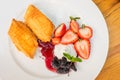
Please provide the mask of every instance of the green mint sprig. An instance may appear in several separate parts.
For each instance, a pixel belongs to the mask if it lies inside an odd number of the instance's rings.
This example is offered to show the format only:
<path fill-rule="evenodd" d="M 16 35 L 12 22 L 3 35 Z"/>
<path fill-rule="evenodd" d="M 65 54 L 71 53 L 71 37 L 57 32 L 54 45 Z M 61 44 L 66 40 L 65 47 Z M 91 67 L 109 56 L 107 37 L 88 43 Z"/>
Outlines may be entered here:
<path fill-rule="evenodd" d="M 81 59 L 77 57 L 71 56 L 71 55 L 67 53 L 63 53 L 64 57 L 65 57 L 72 62 L 82 62 L 82 59 Z"/>

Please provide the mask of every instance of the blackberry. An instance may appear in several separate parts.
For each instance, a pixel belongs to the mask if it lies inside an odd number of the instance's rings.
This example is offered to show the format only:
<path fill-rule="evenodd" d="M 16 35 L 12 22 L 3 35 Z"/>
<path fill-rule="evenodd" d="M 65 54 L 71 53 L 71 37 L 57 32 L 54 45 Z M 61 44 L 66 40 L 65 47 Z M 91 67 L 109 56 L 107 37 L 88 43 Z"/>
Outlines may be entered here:
<path fill-rule="evenodd" d="M 64 57 L 62 57 L 62 61 L 67 62 L 67 59 Z"/>
<path fill-rule="evenodd" d="M 66 68 L 70 68 L 72 64 L 73 63 L 68 61 L 65 65 Z"/>
<path fill-rule="evenodd" d="M 52 61 L 52 67 L 56 69 L 58 69 L 60 66 L 61 65 L 59 59 L 55 56 L 53 60 Z"/>
<path fill-rule="evenodd" d="M 54 60 L 58 61 L 58 59 L 55 55 Z"/>
<path fill-rule="evenodd" d="M 64 57 L 61 58 L 63 59 L 59 59 L 55 56 L 52 61 L 52 67 L 58 70 L 56 72 L 60 74 L 64 74 L 69 73 L 71 69 L 75 71 L 77 71 L 76 66 L 75 68 L 75 63 L 74 62 L 66 61 L 68 60 Z"/>
<path fill-rule="evenodd" d="M 62 57 L 61 62 L 61 67 L 65 68 L 64 67 L 66 66 L 67 60 L 65 57 Z"/>
<path fill-rule="evenodd" d="M 57 73 L 64 74 L 69 73 L 70 69 L 71 68 L 58 68 L 57 71 Z"/>
<path fill-rule="evenodd" d="M 72 63 L 72 64 L 70 68 L 75 71 L 77 71 L 77 68 L 75 67 L 75 63 Z"/>

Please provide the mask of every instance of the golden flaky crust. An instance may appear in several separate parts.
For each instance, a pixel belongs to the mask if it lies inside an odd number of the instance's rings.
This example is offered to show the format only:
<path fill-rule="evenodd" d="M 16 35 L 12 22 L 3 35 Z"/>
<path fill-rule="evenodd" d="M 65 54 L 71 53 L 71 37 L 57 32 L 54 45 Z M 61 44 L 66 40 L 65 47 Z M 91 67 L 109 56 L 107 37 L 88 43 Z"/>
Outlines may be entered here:
<path fill-rule="evenodd" d="M 8 33 L 11 39 L 17 48 L 21 51 L 27 56 L 31 58 L 33 58 L 35 54 L 36 49 L 38 46 L 37 40 L 35 36 L 30 30 L 24 23 L 20 21 L 15 21 L 17 20 L 13 19 L 9 30 Z"/>
<path fill-rule="evenodd" d="M 34 33 L 41 41 L 45 42 L 50 41 L 52 34 L 54 30 L 54 26 L 52 22 L 40 11 L 34 6 L 33 5 L 29 5 L 29 6 L 25 14 L 24 19 L 25 17 L 25 22 Z"/>

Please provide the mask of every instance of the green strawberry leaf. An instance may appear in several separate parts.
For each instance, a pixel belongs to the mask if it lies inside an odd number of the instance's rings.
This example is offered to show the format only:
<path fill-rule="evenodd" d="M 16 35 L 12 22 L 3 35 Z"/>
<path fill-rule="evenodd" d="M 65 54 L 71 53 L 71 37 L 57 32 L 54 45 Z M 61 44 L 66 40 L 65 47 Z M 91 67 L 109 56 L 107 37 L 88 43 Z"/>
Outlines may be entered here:
<path fill-rule="evenodd" d="M 84 24 L 83 23 L 81 28 L 85 28 L 87 26 Z"/>
<path fill-rule="evenodd" d="M 73 20 L 77 21 L 75 20 L 80 19 L 80 17 L 74 17 L 70 16 L 71 21 L 72 20 Z"/>

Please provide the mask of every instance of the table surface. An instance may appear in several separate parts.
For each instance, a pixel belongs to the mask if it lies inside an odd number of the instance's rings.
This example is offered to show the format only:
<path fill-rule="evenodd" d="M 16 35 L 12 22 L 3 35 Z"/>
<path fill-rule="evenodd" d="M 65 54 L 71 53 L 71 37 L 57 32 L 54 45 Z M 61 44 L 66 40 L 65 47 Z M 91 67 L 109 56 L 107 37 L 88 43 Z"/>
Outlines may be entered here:
<path fill-rule="evenodd" d="M 110 38 L 109 49 L 108 56 L 105 64 L 104 65 L 103 69 L 102 70 L 96 79 L 97 80 L 120 80 L 120 0 L 93 0 L 98 7 L 101 11 L 104 16 L 105 19 L 108 27 L 109 33 L 109 40 Z"/>

